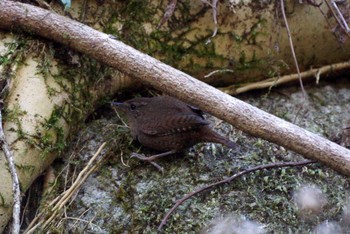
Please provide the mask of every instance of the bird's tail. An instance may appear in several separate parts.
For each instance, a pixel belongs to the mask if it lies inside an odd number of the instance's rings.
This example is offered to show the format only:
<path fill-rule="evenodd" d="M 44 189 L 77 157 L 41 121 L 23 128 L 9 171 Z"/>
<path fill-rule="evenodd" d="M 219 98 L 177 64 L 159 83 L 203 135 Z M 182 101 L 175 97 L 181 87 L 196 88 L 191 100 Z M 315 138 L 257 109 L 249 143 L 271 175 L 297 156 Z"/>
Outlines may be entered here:
<path fill-rule="evenodd" d="M 236 148 L 236 144 L 233 142 L 227 137 L 225 137 L 221 135 L 209 128 L 209 125 L 206 129 L 210 131 L 204 131 L 203 136 L 205 142 L 219 143 L 224 145 L 232 149 Z"/>

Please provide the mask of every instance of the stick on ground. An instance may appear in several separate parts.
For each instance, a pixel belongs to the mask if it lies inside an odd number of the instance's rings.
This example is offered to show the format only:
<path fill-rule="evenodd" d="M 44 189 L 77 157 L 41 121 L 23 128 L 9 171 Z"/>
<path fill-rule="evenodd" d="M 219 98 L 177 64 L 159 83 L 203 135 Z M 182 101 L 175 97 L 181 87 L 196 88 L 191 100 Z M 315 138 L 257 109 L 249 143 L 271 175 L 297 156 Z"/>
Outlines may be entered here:
<path fill-rule="evenodd" d="M 176 202 L 174 206 L 167 212 L 158 228 L 158 231 L 162 231 L 163 228 L 169 218 L 174 211 L 185 201 L 198 194 L 202 192 L 213 188 L 216 186 L 222 185 L 226 183 L 230 183 L 231 181 L 249 173 L 261 170 L 268 169 L 298 166 L 302 166 L 316 162 L 312 161 L 307 160 L 309 161 L 295 162 L 286 162 L 274 163 L 262 165 L 260 165 L 244 170 L 233 175 L 232 176 L 222 180 L 205 186 L 186 195 L 182 198 L 177 201 Z"/>

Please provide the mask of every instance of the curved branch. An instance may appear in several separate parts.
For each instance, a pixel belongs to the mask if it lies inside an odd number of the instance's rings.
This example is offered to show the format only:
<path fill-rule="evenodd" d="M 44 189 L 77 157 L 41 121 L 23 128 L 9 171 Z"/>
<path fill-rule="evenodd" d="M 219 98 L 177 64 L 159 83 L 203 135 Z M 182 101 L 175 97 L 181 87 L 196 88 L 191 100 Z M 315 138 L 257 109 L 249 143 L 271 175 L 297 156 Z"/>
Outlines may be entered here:
<path fill-rule="evenodd" d="M 226 183 L 230 183 L 231 181 L 244 175 L 253 172 L 266 169 L 270 169 L 287 167 L 296 166 L 303 166 L 309 164 L 314 163 L 314 161 L 303 161 L 301 162 L 285 162 L 275 163 L 260 165 L 246 169 L 235 174 L 227 178 L 217 182 L 207 185 L 192 192 L 186 195 L 180 199 L 176 201 L 175 205 L 167 212 L 158 228 L 158 231 L 161 231 L 172 213 L 184 202 L 192 197 L 197 194 L 207 190 L 211 189 L 216 186 L 222 185 Z"/>

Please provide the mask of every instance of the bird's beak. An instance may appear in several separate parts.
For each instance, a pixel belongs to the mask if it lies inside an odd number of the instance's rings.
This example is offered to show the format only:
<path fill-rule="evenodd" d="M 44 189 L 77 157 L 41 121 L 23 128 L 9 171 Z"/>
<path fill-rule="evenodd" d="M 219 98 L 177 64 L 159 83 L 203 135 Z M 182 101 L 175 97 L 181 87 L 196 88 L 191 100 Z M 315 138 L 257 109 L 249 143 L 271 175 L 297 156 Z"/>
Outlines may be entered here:
<path fill-rule="evenodd" d="M 108 102 L 113 106 L 114 106 L 119 110 L 123 111 L 127 110 L 128 106 L 126 103 L 118 102 Z"/>

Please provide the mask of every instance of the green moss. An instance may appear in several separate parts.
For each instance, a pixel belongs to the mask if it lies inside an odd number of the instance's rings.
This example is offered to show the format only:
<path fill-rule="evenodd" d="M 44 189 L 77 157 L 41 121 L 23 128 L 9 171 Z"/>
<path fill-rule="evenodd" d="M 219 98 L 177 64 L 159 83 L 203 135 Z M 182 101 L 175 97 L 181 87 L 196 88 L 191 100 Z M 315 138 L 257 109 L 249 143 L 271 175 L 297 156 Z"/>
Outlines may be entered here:
<path fill-rule="evenodd" d="M 191 1 L 182 1 L 177 3 L 177 7 L 175 13 L 168 21 L 168 27 L 163 27 L 155 30 L 155 26 L 160 22 L 167 3 L 163 3 L 155 4 L 154 2 L 144 1 L 141 4 L 138 0 L 122 2 L 117 9 L 111 8 L 110 18 L 104 22 L 104 32 L 116 35 L 118 39 L 139 50 L 158 58 L 165 63 L 189 73 L 194 74 L 204 67 L 209 68 L 215 68 L 210 61 L 224 59 L 215 52 L 215 43 L 205 44 L 212 34 L 212 29 L 208 29 L 203 35 L 195 34 L 199 30 L 191 25 L 206 13 L 209 8 L 204 7 L 197 12 L 191 12 Z M 189 63 L 185 58 L 197 58 Z M 193 39 L 188 39 L 189 34 L 195 35 Z M 199 59 L 203 62 L 194 62 Z M 194 70 L 192 68 L 199 68 Z"/>
<path fill-rule="evenodd" d="M 33 147 L 40 150 L 43 158 L 52 153 L 60 153 L 66 146 L 65 134 L 61 124 L 65 122 L 72 126 L 71 131 L 79 129 L 84 123 L 83 121 L 87 114 L 92 110 L 94 97 L 91 96 L 95 89 L 96 84 L 106 76 L 110 76 L 113 70 L 100 64 L 93 60 L 84 56 L 77 57 L 80 66 L 73 66 L 70 62 L 75 54 L 65 47 L 51 43 L 45 44 L 40 41 L 27 36 L 20 39 L 14 43 L 8 43 L 8 52 L 2 55 L 3 64 L 8 63 L 9 60 L 15 60 L 19 63 L 27 57 L 21 54 L 31 54 L 38 62 L 36 69 L 37 74 L 43 76 L 46 84 L 49 97 L 53 99 L 58 95 L 69 95 L 67 102 L 63 102 L 60 106 L 55 106 L 49 118 L 45 119 L 40 116 L 34 116 L 38 119 L 37 126 L 38 132 L 30 135 L 22 129 L 21 118 L 27 114 L 19 105 L 15 105 L 10 109 L 5 109 L 4 118 L 5 122 L 13 122 L 16 126 L 9 130 L 17 133 L 17 140 L 23 140 L 28 144 L 28 148 Z M 53 70 L 53 64 L 57 67 L 57 71 Z M 9 57 L 15 53 L 17 56 Z M 55 80 L 52 84 L 52 76 Z"/>
<path fill-rule="evenodd" d="M 10 63 L 11 62 L 10 58 L 11 52 L 6 53 L 8 54 L 0 55 L 0 65 L 6 65 Z"/>
<path fill-rule="evenodd" d="M 27 112 L 20 109 L 19 105 L 17 104 L 15 104 L 11 110 L 9 109 L 5 109 L 4 114 L 4 121 L 9 122 L 11 122 L 15 123 L 16 127 L 17 128 L 10 128 L 9 131 L 16 132 L 17 134 L 17 138 L 18 140 L 23 139 L 25 139 L 27 135 L 23 130 L 21 121 L 20 120 L 21 117 L 27 114 Z"/>
<path fill-rule="evenodd" d="M 3 195 L 0 193 L 0 205 L 1 207 L 6 209 L 10 208 L 10 205 L 6 203 L 5 204 L 5 199 Z"/>
<path fill-rule="evenodd" d="M 13 122 L 18 121 L 18 118 L 26 115 L 28 113 L 25 111 L 21 110 L 20 106 L 17 104 L 15 104 L 12 109 L 6 109 L 4 113 L 4 120 Z"/>
<path fill-rule="evenodd" d="M 14 35 L 15 40 L 13 42 L 9 42 L 4 44 L 6 48 L 6 51 L 0 57 L 0 65 L 6 66 L 7 65 L 13 66 L 16 65 L 23 64 L 24 56 L 28 43 L 28 37 L 24 35 L 18 34 Z"/>
<path fill-rule="evenodd" d="M 257 23 L 254 23 L 250 29 L 250 31 L 243 36 L 247 42 L 249 44 L 259 46 L 259 42 L 258 44 L 257 39 L 259 36 L 265 37 L 268 36 L 267 30 L 268 30 L 267 24 L 267 20 L 263 18 L 258 18 L 256 22 Z"/>
<path fill-rule="evenodd" d="M 27 176 L 32 176 L 33 174 L 33 172 L 34 174 L 36 170 L 35 166 L 30 165 L 16 164 L 15 163 L 16 167 L 17 170 L 22 172 L 23 173 L 29 175 Z"/>

